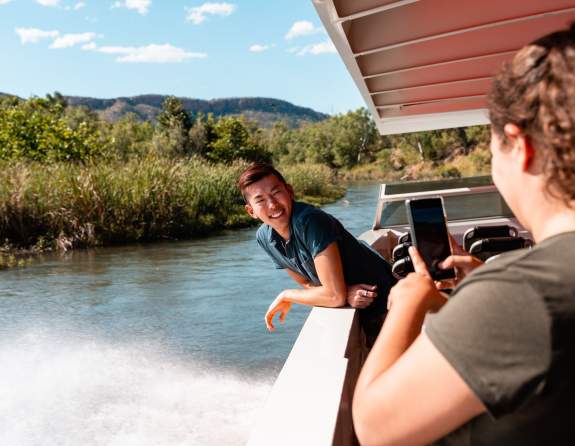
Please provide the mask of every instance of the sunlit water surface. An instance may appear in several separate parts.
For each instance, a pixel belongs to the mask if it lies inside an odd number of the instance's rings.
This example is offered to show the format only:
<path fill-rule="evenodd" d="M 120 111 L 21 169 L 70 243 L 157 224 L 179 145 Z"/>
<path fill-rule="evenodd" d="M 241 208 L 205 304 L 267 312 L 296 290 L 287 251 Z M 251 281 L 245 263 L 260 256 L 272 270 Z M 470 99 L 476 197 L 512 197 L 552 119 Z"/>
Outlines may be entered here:
<path fill-rule="evenodd" d="M 293 286 L 285 272 L 275 270 L 255 241 L 255 228 L 227 232 L 203 239 L 116 248 L 105 248 L 44 257 L 28 268 L 0 272 L 0 445 L 19 446 L 55 445 L 62 446 L 127 446 L 232 445 L 244 443 L 277 375 L 309 311 L 297 305 L 276 333 L 266 333 L 263 317 L 269 303 L 282 289 Z M 368 229 L 374 218 L 377 186 L 352 186 L 343 200 L 324 208 L 339 219 L 356 236 Z"/>

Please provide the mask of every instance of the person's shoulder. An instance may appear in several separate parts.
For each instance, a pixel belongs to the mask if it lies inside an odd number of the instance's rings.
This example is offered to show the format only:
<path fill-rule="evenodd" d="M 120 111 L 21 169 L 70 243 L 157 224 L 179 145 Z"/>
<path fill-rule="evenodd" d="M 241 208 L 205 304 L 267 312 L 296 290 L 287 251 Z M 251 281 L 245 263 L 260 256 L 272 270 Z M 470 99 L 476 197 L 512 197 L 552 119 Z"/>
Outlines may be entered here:
<path fill-rule="evenodd" d="M 506 253 L 477 269 L 468 276 L 457 286 L 449 300 L 452 304 L 449 310 L 456 314 L 460 311 L 474 318 L 484 311 L 488 314 L 498 313 L 507 314 L 521 313 L 526 305 L 532 308 L 544 307 L 543 298 L 533 285 L 537 279 L 533 276 L 532 266 L 534 262 L 539 265 L 538 260 L 532 260 L 539 255 L 535 250 L 526 249 Z"/>
<path fill-rule="evenodd" d="M 306 225 L 315 221 L 321 221 L 332 220 L 335 218 L 329 214 L 321 209 L 311 205 L 301 202 L 294 202 L 293 211 L 293 221 L 297 223 Z"/>
<path fill-rule="evenodd" d="M 555 237 L 544 241 L 532 248 L 527 248 L 506 253 L 500 255 L 470 274 L 462 284 L 480 281 L 495 281 L 502 280 L 507 282 L 520 283 L 531 280 L 535 274 L 539 277 L 542 270 L 552 269 L 555 275 L 561 275 L 562 271 L 567 274 L 572 275 L 565 268 L 575 256 L 575 232 Z"/>
<path fill-rule="evenodd" d="M 486 278 L 489 276 L 496 276 L 500 273 L 506 271 L 510 267 L 521 260 L 528 252 L 527 248 L 525 251 L 514 251 L 501 254 L 494 258 L 489 262 L 484 264 L 479 268 L 473 271 L 469 277 L 469 279 L 473 278 L 475 279 Z"/>
<path fill-rule="evenodd" d="M 528 248 L 518 250 L 505 253 L 499 255 L 483 265 L 474 271 L 465 279 L 463 283 L 470 283 L 480 281 L 503 280 L 513 282 L 522 282 L 524 279 L 522 271 L 526 269 L 525 266 L 538 258 L 539 254 L 537 250 Z"/>

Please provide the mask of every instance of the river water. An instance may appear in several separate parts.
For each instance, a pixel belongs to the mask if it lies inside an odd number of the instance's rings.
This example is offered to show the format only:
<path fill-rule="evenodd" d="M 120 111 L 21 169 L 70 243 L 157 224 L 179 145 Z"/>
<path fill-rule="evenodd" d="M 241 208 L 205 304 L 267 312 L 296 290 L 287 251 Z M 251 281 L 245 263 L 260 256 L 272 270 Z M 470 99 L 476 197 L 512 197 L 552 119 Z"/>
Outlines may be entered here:
<path fill-rule="evenodd" d="M 294 286 L 285 272 L 276 270 L 255 241 L 254 228 L 227 232 L 198 240 L 101 249 L 46 256 L 28 268 L 0 271 L 0 446 L 127 446 L 232 445 L 244 443 L 278 373 L 289 352 L 308 313 L 308 308 L 296 306 L 275 333 L 266 332 L 263 317 L 270 302 L 282 289 Z M 374 217 L 378 189 L 376 185 L 351 186 L 345 198 L 325 208 L 356 236 L 369 229 Z"/>

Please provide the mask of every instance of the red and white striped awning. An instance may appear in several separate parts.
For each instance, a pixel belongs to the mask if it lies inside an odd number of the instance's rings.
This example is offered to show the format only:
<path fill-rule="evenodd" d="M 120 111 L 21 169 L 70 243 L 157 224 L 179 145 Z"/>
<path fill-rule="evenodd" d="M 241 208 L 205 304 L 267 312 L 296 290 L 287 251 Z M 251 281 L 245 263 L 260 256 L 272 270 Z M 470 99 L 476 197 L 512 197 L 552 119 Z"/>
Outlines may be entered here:
<path fill-rule="evenodd" d="M 575 21 L 575 0 L 318 0 L 312 0 L 325 27 L 360 91 L 382 134 L 392 134 L 487 123 L 486 96 L 492 77 L 502 62 L 510 58 L 523 45 L 550 32 L 564 28 Z"/>

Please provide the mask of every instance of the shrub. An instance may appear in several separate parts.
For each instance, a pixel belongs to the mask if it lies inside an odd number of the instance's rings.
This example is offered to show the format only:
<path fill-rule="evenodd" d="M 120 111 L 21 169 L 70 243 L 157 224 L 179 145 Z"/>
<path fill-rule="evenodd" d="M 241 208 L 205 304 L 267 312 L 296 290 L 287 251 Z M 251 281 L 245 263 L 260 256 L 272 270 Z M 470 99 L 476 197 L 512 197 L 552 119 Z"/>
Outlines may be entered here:
<path fill-rule="evenodd" d="M 105 149 L 96 126 L 91 122 L 82 122 L 74 128 L 69 126 L 63 116 L 63 109 L 61 104 L 54 104 L 44 99 L 34 99 L 25 102 L 21 102 L 0 109 L 0 159 L 23 159 L 52 162 L 57 161 L 84 161 L 95 155 L 101 154 Z"/>

